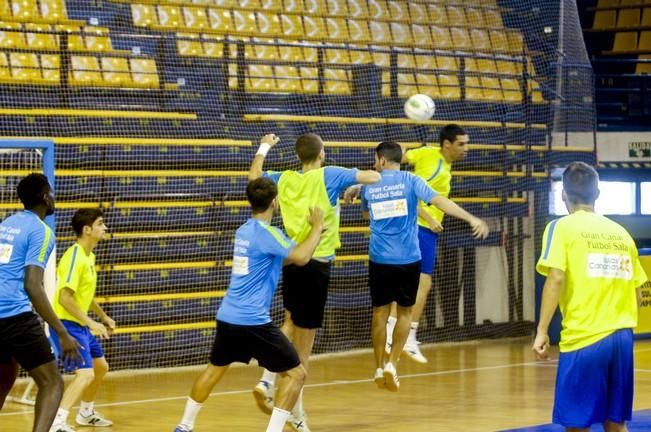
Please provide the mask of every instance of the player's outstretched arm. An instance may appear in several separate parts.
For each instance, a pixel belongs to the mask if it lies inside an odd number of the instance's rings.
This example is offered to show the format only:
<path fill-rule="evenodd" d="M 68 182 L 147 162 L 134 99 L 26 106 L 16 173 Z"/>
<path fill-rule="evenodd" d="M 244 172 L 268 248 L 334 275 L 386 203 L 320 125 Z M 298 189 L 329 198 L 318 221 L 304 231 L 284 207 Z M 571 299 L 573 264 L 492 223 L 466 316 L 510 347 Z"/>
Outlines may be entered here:
<path fill-rule="evenodd" d="M 273 134 L 267 134 L 261 138 L 260 145 L 258 150 L 251 164 L 248 177 L 249 181 L 254 180 L 261 177 L 263 173 L 263 168 L 264 160 L 269 150 L 281 140 L 277 135 Z"/>
<path fill-rule="evenodd" d="M 376 183 L 381 180 L 381 174 L 374 170 L 358 170 L 356 174 L 356 181 L 361 184 L 372 184 Z"/>
<path fill-rule="evenodd" d="M 308 220 L 311 226 L 311 230 L 307 238 L 297 245 L 290 253 L 286 261 L 287 264 L 293 264 L 301 266 L 307 264 L 312 257 L 320 241 L 321 235 L 325 228 L 324 223 L 324 215 L 323 210 L 317 207 L 310 208 Z"/>
<path fill-rule="evenodd" d="M 473 236 L 478 239 L 485 239 L 488 235 L 489 229 L 485 221 L 470 214 L 455 203 L 449 199 L 440 195 L 436 195 L 430 202 L 430 204 L 434 205 L 445 213 L 463 220 L 469 223 L 472 229 Z"/>
<path fill-rule="evenodd" d="M 423 207 L 419 205 L 417 209 L 418 215 L 421 217 L 427 222 L 430 229 L 431 230 L 436 233 L 439 233 L 443 231 L 443 227 L 441 223 L 430 215 L 427 211 L 425 211 Z"/>
<path fill-rule="evenodd" d="M 60 290 L 59 297 L 59 304 L 69 313 L 79 321 L 90 328 L 91 331 L 96 333 L 103 339 L 108 339 L 109 337 L 108 331 L 104 325 L 91 319 L 78 305 L 74 298 L 74 291 L 65 287 Z"/>
<path fill-rule="evenodd" d="M 25 277 L 24 288 L 33 306 L 38 313 L 48 324 L 52 330 L 56 332 L 59 337 L 64 358 L 72 358 L 81 359 L 78 350 L 79 345 L 69 334 L 53 310 L 43 286 L 43 278 L 44 270 L 40 266 L 28 265 L 25 269 Z"/>
<path fill-rule="evenodd" d="M 540 317 L 535 340 L 532 349 L 535 353 L 537 358 L 541 360 L 545 360 L 549 359 L 549 342 L 548 329 L 553 316 L 559 302 L 560 297 L 565 286 L 565 272 L 559 269 L 554 268 L 550 268 L 543 289 L 540 311 Z"/>

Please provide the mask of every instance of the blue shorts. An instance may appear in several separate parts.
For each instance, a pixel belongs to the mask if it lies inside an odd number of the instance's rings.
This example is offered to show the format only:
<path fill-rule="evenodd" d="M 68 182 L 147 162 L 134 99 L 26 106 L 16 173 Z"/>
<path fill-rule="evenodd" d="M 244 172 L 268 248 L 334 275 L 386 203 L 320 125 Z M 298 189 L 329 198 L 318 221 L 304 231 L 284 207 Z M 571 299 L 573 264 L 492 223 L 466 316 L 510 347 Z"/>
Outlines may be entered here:
<path fill-rule="evenodd" d="M 438 234 L 429 229 L 418 225 L 418 232 L 419 246 L 421 254 L 421 269 L 420 273 L 423 274 L 433 275 L 435 269 L 436 257 L 436 250 Z"/>
<path fill-rule="evenodd" d="M 556 383 L 555 400 L 553 414 L 553 423 L 560 424 L 567 428 L 589 428 L 592 424 L 604 422 L 608 420 L 615 423 L 623 423 L 631 419 L 633 398 L 633 333 L 631 329 L 621 329 L 589 346 L 578 350 L 560 354 Z"/>
<path fill-rule="evenodd" d="M 83 362 L 74 361 L 63 365 L 66 372 L 72 372 L 77 369 L 92 368 L 93 364 L 92 359 L 100 358 L 104 357 L 104 352 L 98 340 L 90 331 L 89 327 L 81 325 L 75 322 L 67 320 L 61 320 L 63 325 L 72 337 L 77 340 L 81 347 L 79 351 L 82 358 Z M 58 337 L 55 332 L 51 332 L 51 339 L 57 353 L 61 353 L 61 348 Z"/>

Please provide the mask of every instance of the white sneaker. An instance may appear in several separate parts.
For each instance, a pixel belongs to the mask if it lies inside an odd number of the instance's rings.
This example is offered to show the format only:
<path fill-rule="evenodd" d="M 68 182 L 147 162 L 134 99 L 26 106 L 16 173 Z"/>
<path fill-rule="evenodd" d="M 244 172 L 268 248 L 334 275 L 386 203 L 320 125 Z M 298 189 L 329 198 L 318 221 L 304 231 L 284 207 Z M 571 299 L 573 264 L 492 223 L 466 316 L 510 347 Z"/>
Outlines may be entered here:
<path fill-rule="evenodd" d="M 78 425 L 87 426 L 101 427 L 105 427 L 112 426 L 113 422 L 105 418 L 97 411 L 93 411 L 89 416 L 85 416 L 80 412 L 76 415 L 75 421 Z"/>
<path fill-rule="evenodd" d="M 379 389 L 384 389 L 385 387 L 385 381 L 384 372 L 382 368 L 377 368 L 375 372 L 374 379 L 374 381 Z"/>
<path fill-rule="evenodd" d="M 403 349 L 403 353 L 407 354 L 410 359 L 418 363 L 424 364 L 428 362 L 428 360 L 421 352 L 419 347 L 419 343 L 415 340 L 408 340 Z"/>
<path fill-rule="evenodd" d="M 273 384 L 269 382 L 264 380 L 260 380 L 253 390 L 253 395 L 258 406 L 261 411 L 266 414 L 271 415 L 273 410 L 274 404 L 274 393 L 275 389 Z"/>
<path fill-rule="evenodd" d="M 50 432 L 75 432 L 74 428 L 68 424 L 64 422 L 63 423 L 59 422 L 60 423 L 54 422 L 56 423 L 53 423 L 49 431 Z"/>
<path fill-rule="evenodd" d="M 292 413 L 289 418 L 287 422 L 293 431 L 298 432 L 311 432 L 307 424 L 307 417 L 305 414 L 298 416 Z"/>
<path fill-rule="evenodd" d="M 386 389 L 392 392 L 397 392 L 400 386 L 398 375 L 396 370 L 393 364 L 389 362 L 385 366 L 383 371 L 383 375 L 385 380 L 385 385 Z"/>

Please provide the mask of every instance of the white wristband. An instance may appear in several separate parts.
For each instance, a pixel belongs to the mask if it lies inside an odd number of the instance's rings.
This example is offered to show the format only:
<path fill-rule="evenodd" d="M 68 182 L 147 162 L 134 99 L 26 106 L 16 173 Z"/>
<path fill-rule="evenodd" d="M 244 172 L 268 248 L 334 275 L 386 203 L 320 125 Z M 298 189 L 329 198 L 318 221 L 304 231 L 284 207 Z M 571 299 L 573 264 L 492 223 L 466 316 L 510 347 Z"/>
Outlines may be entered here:
<path fill-rule="evenodd" d="M 271 145 L 267 143 L 261 143 L 258 150 L 257 150 L 256 155 L 262 155 L 263 157 L 267 157 L 266 156 L 269 151 L 271 147 Z"/>

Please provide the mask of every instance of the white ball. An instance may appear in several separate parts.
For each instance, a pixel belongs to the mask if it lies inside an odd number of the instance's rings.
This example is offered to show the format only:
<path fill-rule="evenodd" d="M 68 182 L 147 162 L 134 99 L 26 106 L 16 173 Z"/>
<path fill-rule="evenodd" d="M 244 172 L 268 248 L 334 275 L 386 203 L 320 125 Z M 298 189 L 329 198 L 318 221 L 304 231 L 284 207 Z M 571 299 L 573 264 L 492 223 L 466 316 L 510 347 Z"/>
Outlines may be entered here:
<path fill-rule="evenodd" d="M 429 96 L 422 94 L 415 94 L 408 98 L 404 105 L 404 111 L 407 117 L 413 120 L 422 121 L 428 120 L 432 118 L 435 112 L 435 103 Z"/>

